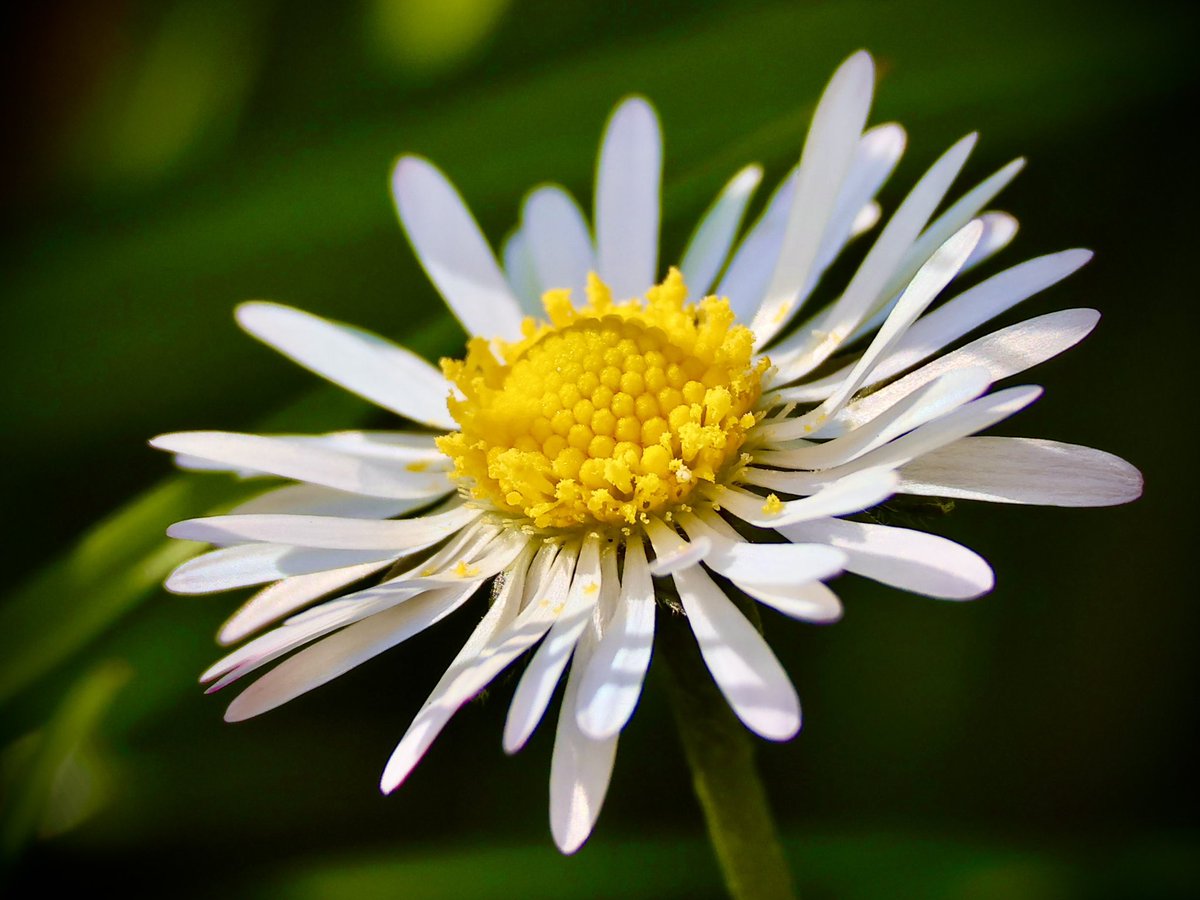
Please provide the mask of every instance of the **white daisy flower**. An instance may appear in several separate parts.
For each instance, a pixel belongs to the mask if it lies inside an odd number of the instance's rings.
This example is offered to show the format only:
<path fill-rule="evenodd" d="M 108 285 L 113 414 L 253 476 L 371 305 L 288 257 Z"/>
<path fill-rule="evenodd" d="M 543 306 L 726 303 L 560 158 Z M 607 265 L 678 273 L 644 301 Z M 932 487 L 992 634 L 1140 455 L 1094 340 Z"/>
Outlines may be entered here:
<path fill-rule="evenodd" d="M 943 154 L 889 216 L 849 282 L 829 305 L 792 327 L 824 272 L 852 239 L 882 219 L 875 196 L 904 151 L 905 131 L 893 123 L 865 129 L 874 81 L 873 60 L 862 51 L 840 66 L 819 102 L 800 160 L 739 240 L 742 220 L 763 172 L 753 165 L 736 174 L 704 214 L 680 258 L 660 283 L 659 237 L 662 142 L 655 111 L 643 98 L 627 99 L 612 114 L 601 143 L 591 225 L 565 189 L 544 185 L 528 195 L 500 263 L 452 184 L 429 161 L 409 155 L 394 168 L 393 186 L 401 223 L 431 280 L 471 336 L 464 358 L 436 367 L 380 337 L 281 305 L 257 302 L 238 307 L 241 327 L 300 364 L 417 425 L 417 430 L 270 436 L 216 432 L 169 433 L 152 441 L 188 466 L 289 479 L 225 515 L 178 522 L 169 534 L 218 547 L 178 567 L 166 584 L 172 592 L 203 593 L 264 584 L 219 632 L 227 644 L 284 621 L 230 653 L 202 676 L 219 689 L 298 649 L 232 700 L 226 719 L 246 720 L 318 686 L 467 606 L 483 617 L 405 733 L 382 774 L 385 793 L 403 783 L 449 718 L 519 656 L 532 651 L 509 708 L 502 746 L 514 753 L 528 740 L 566 674 L 550 776 L 552 833 L 564 853 L 578 849 L 594 826 L 609 781 L 619 734 L 636 706 L 652 650 L 659 587 L 671 580 L 713 679 L 745 726 L 770 741 L 790 739 L 802 724 L 797 693 L 766 642 L 727 593 L 730 588 L 797 619 L 828 623 L 842 614 L 838 598 L 824 582 L 844 570 L 931 597 L 969 600 L 993 587 L 992 570 L 979 555 L 943 537 L 855 517 L 898 494 L 1079 507 L 1123 503 L 1141 493 L 1137 470 L 1103 451 L 1045 440 L 974 436 L 1037 400 L 1041 387 L 993 387 L 1075 344 L 1094 328 L 1099 314 L 1079 308 L 1038 316 L 943 352 L 982 325 L 1084 265 L 1088 251 L 1069 250 L 1025 261 L 929 308 L 955 278 L 1008 244 L 1017 227 L 1010 215 L 983 210 L 1022 166 L 1018 159 L 944 205 L 976 139 L 970 134 Z"/>

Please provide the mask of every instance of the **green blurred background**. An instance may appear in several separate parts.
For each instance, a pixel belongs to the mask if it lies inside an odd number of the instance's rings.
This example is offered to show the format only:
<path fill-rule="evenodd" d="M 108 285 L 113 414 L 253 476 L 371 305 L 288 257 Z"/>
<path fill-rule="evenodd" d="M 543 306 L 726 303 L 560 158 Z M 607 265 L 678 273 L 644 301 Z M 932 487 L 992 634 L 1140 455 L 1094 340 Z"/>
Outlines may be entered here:
<path fill-rule="evenodd" d="M 386 175 L 400 151 L 426 153 L 454 179 L 495 243 L 511 228 L 524 190 L 550 179 L 589 199 L 595 147 L 606 112 L 624 93 L 641 91 L 657 103 L 666 133 L 664 259 L 674 258 L 706 201 L 739 165 L 759 159 L 775 179 L 795 160 L 814 100 L 837 63 L 860 46 L 875 53 L 881 74 L 872 122 L 898 120 L 909 129 L 909 151 L 882 197 L 886 211 L 950 141 L 975 128 L 983 137 L 964 177 L 977 180 L 1017 154 L 1032 163 L 998 203 L 1022 221 L 1017 240 L 989 270 L 1071 245 L 1098 253 L 1085 271 L 1025 304 L 1023 315 L 1088 304 L 1105 313 L 1099 330 L 1078 348 L 1030 374 L 1049 394 L 1002 431 L 1105 447 L 1142 467 L 1148 487 L 1140 503 L 1113 510 L 1043 510 L 966 504 L 922 525 L 976 547 L 998 570 L 997 591 L 975 604 L 939 604 L 849 577 L 836 583 L 849 611 L 839 626 L 819 629 L 768 615 L 765 628 L 805 700 L 806 730 L 789 745 L 762 745 L 760 759 L 801 885 L 809 897 L 1184 897 L 1200 889 L 1195 786 L 1198 605 L 1184 575 L 1196 502 L 1189 387 L 1196 320 L 1194 140 L 1195 22 L 1186 4 L 1049 2 L 593 3 L 532 0 L 359 0 L 345 3 L 71 1 L 4 11 L 3 348 L 7 597 L 0 606 L 0 770 L 3 776 L 2 892 L 20 897 L 75 883 L 186 897 L 719 897 L 721 892 L 656 674 L 622 744 L 610 794 L 593 840 L 571 860 L 554 851 L 546 820 L 550 728 L 512 760 L 499 747 L 509 680 L 455 719 L 410 781 L 390 799 L 377 794 L 377 777 L 393 745 L 473 622 L 464 614 L 263 719 L 232 727 L 221 722 L 224 699 L 202 696 L 195 677 L 218 653 L 211 635 L 242 597 L 172 598 L 155 586 L 186 549 L 167 545 L 163 527 L 243 495 L 247 488 L 222 477 L 178 477 L 144 442 L 155 433 L 192 428 L 306 430 L 388 424 L 238 332 L 230 310 L 242 298 L 272 298 L 398 337 L 430 357 L 460 349 L 460 334 L 420 271 L 394 220 Z"/>

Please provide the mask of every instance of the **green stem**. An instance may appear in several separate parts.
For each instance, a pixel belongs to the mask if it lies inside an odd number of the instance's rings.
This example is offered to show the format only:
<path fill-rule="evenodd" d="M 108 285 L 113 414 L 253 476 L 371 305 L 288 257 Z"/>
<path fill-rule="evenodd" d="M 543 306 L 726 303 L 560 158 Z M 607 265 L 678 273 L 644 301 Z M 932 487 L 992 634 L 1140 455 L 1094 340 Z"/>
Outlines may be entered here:
<path fill-rule="evenodd" d="M 672 705 L 696 792 L 706 820 L 709 836 L 730 893 L 735 900 L 791 900 L 796 894 L 754 759 L 754 743 L 745 728 L 735 717 L 708 672 L 685 617 L 664 612 L 656 639 L 667 667 Z"/>

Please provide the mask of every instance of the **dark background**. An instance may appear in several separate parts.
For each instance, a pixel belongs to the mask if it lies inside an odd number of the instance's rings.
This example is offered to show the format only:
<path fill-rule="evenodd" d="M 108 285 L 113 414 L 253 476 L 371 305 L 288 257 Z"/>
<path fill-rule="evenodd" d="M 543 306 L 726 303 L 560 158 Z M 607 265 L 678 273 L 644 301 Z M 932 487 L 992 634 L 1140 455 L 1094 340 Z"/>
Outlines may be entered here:
<path fill-rule="evenodd" d="M 211 635 L 241 597 L 178 598 L 155 587 L 184 551 L 162 539 L 164 526 L 246 492 L 222 477 L 178 477 L 144 442 L 155 433 L 192 428 L 317 430 L 389 423 L 248 339 L 231 322 L 236 301 L 267 297 L 389 334 L 431 357 L 460 351 L 462 339 L 402 238 L 386 187 L 391 160 L 404 150 L 428 154 L 452 177 L 497 245 L 530 185 L 554 179 L 588 200 L 596 142 L 606 113 L 623 94 L 642 91 L 657 104 L 667 134 L 663 259 L 676 257 L 696 217 L 734 169 L 758 159 L 772 184 L 796 159 L 813 103 L 838 62 L 862 46 L 876 55 L 880 76 L 872 122 L 899 120 L 910 133 L 905 160 L 881 196 L 886 212 L 946 146 L 972 128 L 983 134 L 962 183 L 975 182 L 1018 154 L 1031 165 L 996 203 L 1021 219 L 1019 238 L 983 274 L 1042 253 L 1084 245 L 1098 254 L 1082 272 L 1023 305 L 1022 316 L 1087 305 L 1104 312 L 1099 330 L 1076 349 L 1028 374 L 1048 395 L 1000 431 L 1098 446 L 1130 459 L 1147 475 L 1144 499 L 1113 510 L 1051 510 L 971 504 L 919 524 L 977 548 L 998 570 L 996 592 L 970 605 L 921 599 L 847 576 L 835 584 L 849 611 L 839 626 L 821 629 L 768 615 L 765 628 L 805 701 L 806 729 L 793 743 L 761 746 L 761 764 L 801 885 L 811 897 L 1184 897 L 1197 890 L 1196 715 L 1198 605 L 1184 573 L 1193 552 L 1196 302 L 1195 22 L 1186 4 L 1033 2 L 589 3 L 546 0 L 377 0 L 339 4 L 126 1 L 41 4 L 3 13 L 4 166 L 0 370 L 8 597 L 0 605 L 0 721 L 5 889 L 23 897 L 82 879 L 135 894 L 253 897 L 705 897 L 721 895 L 656 672 L 623 741 L 609 798 L 592 841 L 573 859 L 555 852 L 546 821 L 550 727 L 513 760 L 499 749 L 509 681 L 459 715 L 402 790 L 383 799 L 376 779 L 394 744 L 473 623 L 466 613 L 259 721 L 223 724 L 223 699 L 203 696 L 194 679 L 218 652 Z"/>

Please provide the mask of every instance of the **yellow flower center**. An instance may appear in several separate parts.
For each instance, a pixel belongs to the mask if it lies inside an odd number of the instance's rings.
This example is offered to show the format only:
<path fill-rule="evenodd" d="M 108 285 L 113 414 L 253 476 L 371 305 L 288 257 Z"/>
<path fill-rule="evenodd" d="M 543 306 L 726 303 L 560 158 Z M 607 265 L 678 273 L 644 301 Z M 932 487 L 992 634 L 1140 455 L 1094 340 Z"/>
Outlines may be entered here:
<path fill-rule="evenodd" d="M 573 308 L 568 291 L 548 291 L 543 299 L 549 322 L 524 321 L 524 339 L 508 345 L 473 338 L 464 361 L 443 360 L 442 369 L 463 395 L 448 402 L 461 431 L 439 438 L 438 446 L 455 461 L 455 476 L 470 487 L 472 495 L 544 528 L 632 524 L 683 501 L 700 481 L 715 481 L 725 466 L 736 458 L 747 430 L 753 426 L 766 360 L 753 361 L 752 332 L 735 324 L 728 301 L 712 297 L 688 305 L 682 275 L 675 270 L 641 299 L 614 304 L 608 288 L 594 275 L 589 278 L 587 305 Z"/>

